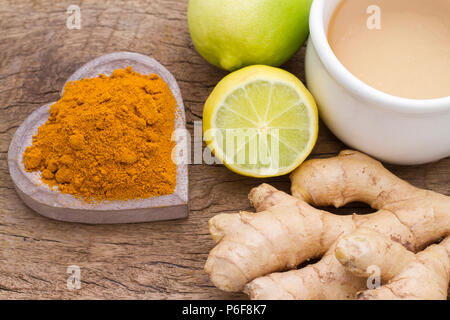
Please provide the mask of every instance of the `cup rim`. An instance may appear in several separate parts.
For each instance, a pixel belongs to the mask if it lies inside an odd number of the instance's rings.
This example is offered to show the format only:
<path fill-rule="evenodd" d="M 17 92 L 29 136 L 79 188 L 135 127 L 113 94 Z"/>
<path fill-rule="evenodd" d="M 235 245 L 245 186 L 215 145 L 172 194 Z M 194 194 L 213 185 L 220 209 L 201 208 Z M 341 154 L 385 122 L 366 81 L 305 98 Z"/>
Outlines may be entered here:
<path fill-rule="evenodd" d="M 395 96 L 381 91 L 370 86 L 362 81 L 350 72 L 339 60 L 334 53 L 329 44 L 324 26 L 324 13 L 325 5 L 329 5 L 331 2 L 324 0 L 314 0 L 311 8 L 309 20 L 310 30 L 310 41 L 312 41 L 319 58 L 331 76 L 345 88 L 357 96 L 361 96 L 369 101 L 373 101 L 375 105 L 400 112 L 405 113 L 433 113 L 445 111 L 450 111 L 450 96 L 446 97 L 429 99 L 412 99 Z"/>

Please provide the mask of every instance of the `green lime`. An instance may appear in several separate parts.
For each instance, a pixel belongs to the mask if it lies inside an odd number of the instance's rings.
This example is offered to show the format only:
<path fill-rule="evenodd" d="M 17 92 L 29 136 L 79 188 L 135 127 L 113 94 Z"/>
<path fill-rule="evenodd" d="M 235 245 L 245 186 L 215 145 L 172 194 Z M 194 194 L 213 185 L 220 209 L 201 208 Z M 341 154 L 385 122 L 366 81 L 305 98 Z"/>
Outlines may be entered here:
<path fill-rule="evenodd" d="M 289 173 L 301 164 L 312 150 L 316 142 L 318 133 L 318 114 L 316 104 L 312 96 L 297 77 L 284 70 L 267 66 L 256 65 L 244 68 L 232 73 L 220 81 L 206 101 L 203 116 L 203 129 L 205 141 L 216 157 L 222 161 L 228 168 L 237 173 L 248 176 L 257 177 L 277 176 Z"/>
<path fill-rule="evenodd" d="M 309 33 L 308 20 L 312 0 L 190 0 L 188 7 L 188 20 L 190 33 L 194 44 L 198 52 L 209 62 L 218 67 L 231 71 L 250 65 L 259 64 L 275 66 L 281 65 L 294 55 L 305 41 Z"/>

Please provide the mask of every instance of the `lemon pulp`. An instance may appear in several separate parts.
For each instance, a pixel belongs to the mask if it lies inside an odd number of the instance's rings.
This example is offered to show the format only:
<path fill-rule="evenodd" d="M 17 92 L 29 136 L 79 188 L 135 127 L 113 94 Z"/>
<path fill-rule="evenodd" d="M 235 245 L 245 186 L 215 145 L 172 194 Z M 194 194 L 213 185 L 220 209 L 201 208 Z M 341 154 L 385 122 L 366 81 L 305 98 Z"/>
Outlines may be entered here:
<path fill-rule="evenodd" d="M 265 66 L 251 66 L 232 73 L 223 79 L 212 92 L 205 105 L 203 129 L 206 142 L 217 158 L 221 160 L 229 169 L 244 175 L 256 177 L 265 177 L 282 175 L 288 173 L 301 164 L 311 151 L 317 139 L 318 127 L 317 107 L 311 95 L 299 80 L 291 74 L 281 69 Z"/>

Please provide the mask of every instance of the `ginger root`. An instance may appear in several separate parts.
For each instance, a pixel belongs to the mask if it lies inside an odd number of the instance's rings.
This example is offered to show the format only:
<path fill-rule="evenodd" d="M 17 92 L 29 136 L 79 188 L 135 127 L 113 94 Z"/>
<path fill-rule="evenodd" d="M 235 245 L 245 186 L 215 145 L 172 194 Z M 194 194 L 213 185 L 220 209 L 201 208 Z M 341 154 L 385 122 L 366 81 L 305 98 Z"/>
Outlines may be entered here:
<path fill-rule="evenodd" d="M 390 238 L 372 230 L 363 228 L 359 228 L 353 232 L 342 236 L 337 242 L 333 252 L 340 263 L 349 271 L 357 276 L 366 278 L 372 275 L 371 266 L 375 266 L 379 268 L 381 280 L 385 282 L 399 274 L 405 267 L 415 259 L 415 254 L 407 249 L 399 243 L 391 240 Z M 386 256 L 393 257 L 393 259 L 386 259 Z"/>
<path fill-rule="evenodd" d="M 210 253 L 205 266 L 206 272 L 210 274 L 212 282 L 219 288 L 226 291 L 241 291 L 246 283 L 259 276 L 278 270 L 283 270 L 293 268 L 307 259 L 321 256 L 342 232 L 346 228 L 352 229 L 353 224 L 351 216 L 345 217 L 336 216 L 324 211 L 318 210 L 301 201 L 290 196 L 266 184 L 252 190 L 249 198 L 259 213 L 242 212 L 233 214 L 218 214 L 209 221 L 210 232 L 213 238 L 219 243 Z M 280 202 L 276 205 L 267 205 L 273 201 Z M 268 207 L 265 211 L 258 211 Z"/>
<path fill-rule="evenodd" d="M 357 293 L 356 299 L 424 299 L 443 300 L 447 299 L 448 286 L 450 277 L 450 237 L 448 237 L 438 245 L 432 245 L 419 253 L 414 254 L 401 245 L 382 235 L 373 231 L 360 229 L 343 237 L 336 242 L 335 254 L 340 263 L 350 272 L 360 277 L 370 277 L 373 271 L 377 270 L 381 281 L 386 284 L 372 290 L 365 290 Z"/>
<path fill-rule="evenodd" d="M 304 200 L 312 205 L 321 206 L 332 205 L 336 207 L 340 207 L 351 202 L 359 201 L 367 203 L 374 209 L 378 210 L 377 214 L 388 212 L 394 215 L 409 232 L 411 236 L 411 242 L 406 244 L 407 248 L 413 251 L 417 251 L 432 242 L 450 233 L 450 197 L 428 190 L 418 188 L 399 178 L 383 167 L 381 163 L 357 151 L 343 150 L 338 156 L 327 159 L 316 159 L 307 161 L 298 168 L 291 176 L 291 189 L 293 196 Z M 381 232 L 385 231 L 389 226 L 384 224 L 379 226 Z M 374 214 L 365 216 L 370 218 Z M 433 233 L 441 235 L 436 237 Z"/>
<path fill-rule="evenodd" d="M 243 291 L 253 300 L 321 300 L 336 299 L 340 300 L 353 298 L 355 293 L 363 289 L 366 282 L 364 278 L 357 277 L 343 267 L 336 259 L 334 255 L 334 245 L 326 253 L 318 263 L 307 265 L 306 267 L 296 270 L 272 273 L 266 276 L 257 278 L 246 285 Z"/>
<path fill-rule="evenodd" d="M 339 236 L 349 233 L 359 228 L 364 228 L 377 231 L 401 244 L 412 251 L 416 251 L 450 233 L 450 200 L 447 196 L 414 187 L 386 170 L 379 162 L 356 151 L 343 151 L 337 157 L 307 161 L 291 175 L 293 197 L 264 184 L 252 190 L 248 197 L 258 212 L 254 213 L 245 212 L 217 215 L 210 220 L 210 233 L 218 243 L 210 253 L 205 266 L 205 271 L 210 274 L 212 282 L 219 288 L 226 291 L 239 291 L 244 290 L 254 299 L 336 299 L 353 298 L 357 291 L 364 289 L 365 281 L 345 269 L 335 257 L 333 245 Z M 311 207 L 307 202 L 316 205 L 334 205 L 338 207 L 353 201 L 364 201 L 379 211 L 366 215 L 340 216 Z M 303 269 L 280 273 L 271 273 L 294 268 L 305 260 L 323 256 L 322 260 Z"/>

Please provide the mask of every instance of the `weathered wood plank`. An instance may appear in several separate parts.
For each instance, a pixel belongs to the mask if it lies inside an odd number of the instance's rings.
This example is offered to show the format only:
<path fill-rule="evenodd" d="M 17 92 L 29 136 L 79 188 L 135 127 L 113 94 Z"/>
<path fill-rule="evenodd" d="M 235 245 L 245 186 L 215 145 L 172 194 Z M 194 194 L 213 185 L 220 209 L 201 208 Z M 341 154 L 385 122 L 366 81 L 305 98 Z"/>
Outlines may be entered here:
<path fill-rule="evenodd" d="M 81 5 L 82 30 L 70 30 L 66 28 L 67 4 L 50 1 L 22 2 L 0 0 L 0 298 L 108 298 L 169 299 L 194 298 L 206 299 L 243 298 L 243 294 L 226 294 L 213 287 L 203 269 L 208 252 L 213 246 L 207 231 L 207 220 L 217 213 L 251 209 L 246 194 L 264 180 L 247 178 L 232 173 L 222 166 L 192 165 L 190 169 L 190 199 L 191 213 L 189 219 L 177 221 L 141 224 L 96 226 L 64 223 L 43 218 L 27 208 L 16 195 L 7 168 L 7 150 L 13 133 L 27 115 L 41 105 L 58 99 L 60 90 L 68 76 L 84 63 L 103 54 L 116 51 L 134 51 L 153 56 L 168 68 L 178 80 L 186 105 L 188 126 L 192 131 L 194 121 L 201 120 L 203 103 L 214 86 L 226 73 L 207 64 L 195 51 L 189 37 L 186 19 L 187 0 L 123 1 L 83 1 Z M 449 194 L 450 158 L 439 162 L 415 167 L 388 166 L 398 175 L 416 185 Z M 343 146 L 322 124 L 318 143 L 313 153 L 314 158 L 335 155 Z M 66 286 L 68 275 L 66 270 L 69 265 L 81 266 L 82 289 L 69 291 Z M 304 80 L 303 66 L 304 48 L 284 67 Z M 283 190 L 289 191 L 288 177 L 281 177 L 265 180 Z M 368 212 L 357 205 L 337 212 Z"/>

